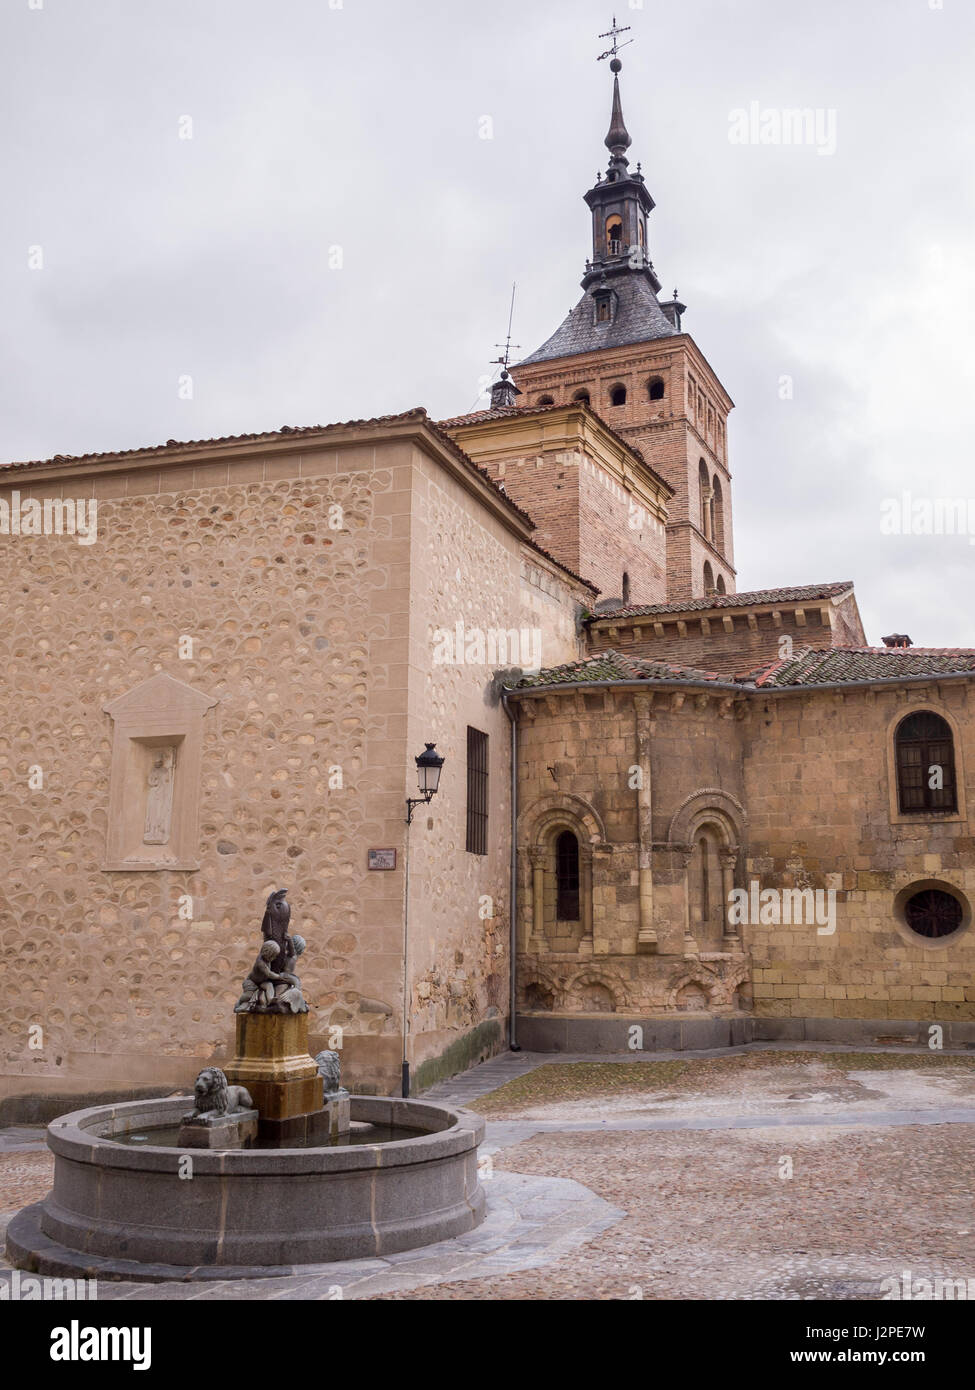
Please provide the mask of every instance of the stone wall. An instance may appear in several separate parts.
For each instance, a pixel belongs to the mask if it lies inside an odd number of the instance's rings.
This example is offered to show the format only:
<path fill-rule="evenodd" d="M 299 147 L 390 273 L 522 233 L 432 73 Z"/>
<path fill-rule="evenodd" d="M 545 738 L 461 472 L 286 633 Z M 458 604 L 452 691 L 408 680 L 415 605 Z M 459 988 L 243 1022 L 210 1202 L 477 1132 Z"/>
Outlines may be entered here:
<path fill-rule="evenodd" d="M 415 756 L 429 739 L 448 755 L 443 792 L 430 815 L 415 818 L 414 1044 L 416 1057 L 430 1057 L 501 1008 L 505 1000 L 507 720 L 487 696 L 490 672 L 432 665 L 431 623 L 545 617 L 553 650 L 572 650 L 582 588 L 538 556 L 546 584 L 524 585 L 527 528 L 446 444 L 411 425 L 326 431 L 290 444 L 285 436 L 88 464 L 54 464 L 17 475 L 21 493 L 98 498 L 98 540 L 88 547 L 67 536 L 5 538 L 0 551 L 0 585 L 5 596 L 3 717 L 0 723 L 0 848 L 8 868 L 0 898 L 0 938 L 8 964 L 9 993 L 0 1024 L 0 1094 L 89 1092 L 186 1085 L 200 1065 L 232 1056 L 233 1005 L 255 954 L 265 896 L 274 886 L 290 888 L 294 926 L 309 942 L 302 974 L 312 1011 L 312 1046 L 341 1044 L 349 1079 L 362 1089 L 390 1090 L 398 1083 L 401 1033 L 405 798 L 416 790 Z M 105 707 L 160 673 L 214 703 L 202 714 L 195 859 L 200 868 L 106 869 L 114 725 Z M 464 853 L 466 724 L 491 733 L 492 848 L 484 858 Z M 395 872 L 368 871 L 369 847 L 397 849 Z M 481 919 L 477 899 L 492 896 L 496 915 Z"/>
<path fill-rule="evenodd" d="M 927 941 L 906 927 L 901 905 L 906 889 L 945 885 L 975 903 L 975 842 L 969 832 L 964 776 L 975 760 L 975 734 L 968 683 L 944 681 L 940 687 L 739 697 L 714 691 L 553 691 L 521 700 L 519 990 L 522 1010 L 531 1015 L 576 1016 L 612 1011 L 630 1019 L 696 1009 L 718 1014 L 745 1009 L 764 1019 L 975 1020 L 975 936 L 968 926 L 944 941 Z M 893 779 L 893 728 L 916 708 L 934 709 L 952 723 L 961 800 L 958 815 L 899 815 Z M 570 828 L 582 845 L 582 893 L 589 903 L 573 935 L 555 916 L 553 836 Z M 731 889 L 748 890 L 819 890 L 816 913 L 794 922 L 747 911 L 738 925 L 724 912 Z M 702 854 L 708 854 L 709 888 L 702 890 Z M 646 865 L 652 870 L 647 907 Z"/>
<path fill-rule="evenodd" d="M 942 882 L 954 886 L 975 904 L 975 848 L 964 803 L 965 777 L 975 765 L 975 724 L 970 683 L 945 681 L 940 687 L 827 693 L 771 700 L 766 708 L 753 705 L 743 726 L 746 797 L 750 810 L 748 877 L 769 885 L 833 889 L 836 894 L 836 932 L 820 935 L 816 928 L 752 925 L 745 936 L 753 960 L 755 1011 L 762 1016 L 919 1020 L 975 1019 L 975 936 L 969 928 L 946 940 L 923 943 L 904 926 L 894 901 L 908 885 Z M 915 708 L 933 709 L 954 725 L 956 770 L 962 797 L 959 815 L 898 817 L 893 796 L 892 727 Z"/>

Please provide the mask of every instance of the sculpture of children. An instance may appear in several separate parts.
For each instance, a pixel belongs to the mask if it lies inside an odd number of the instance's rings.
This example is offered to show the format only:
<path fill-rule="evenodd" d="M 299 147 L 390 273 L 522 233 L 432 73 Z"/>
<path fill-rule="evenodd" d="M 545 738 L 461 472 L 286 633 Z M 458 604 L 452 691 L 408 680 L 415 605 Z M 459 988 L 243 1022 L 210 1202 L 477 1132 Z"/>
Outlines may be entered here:
<path fill-rule="evenodd" d="M 284 977 L 271 969 L 270 964 L 280 953 L 280 948 L 277 942 L 270 939 L 263 941 L 259 954 L 251 971 L 243 983 L 241 995 L 234 1009 L 235 1013 L 252 1011 L 269 1006 L 274 999 L 277 985 L 282 982 Z M 289 989 L 291 980 L 284 983 L 284 989 Z"/>

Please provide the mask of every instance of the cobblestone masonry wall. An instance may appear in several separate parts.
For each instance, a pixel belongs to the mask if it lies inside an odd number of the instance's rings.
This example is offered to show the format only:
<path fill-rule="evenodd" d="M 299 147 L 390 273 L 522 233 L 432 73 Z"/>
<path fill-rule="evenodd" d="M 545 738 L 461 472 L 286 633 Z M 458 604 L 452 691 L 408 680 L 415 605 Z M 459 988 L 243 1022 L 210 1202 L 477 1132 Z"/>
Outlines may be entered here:
<path fill-rule="evenodd" d="M 372 903 L 377 877 L 367 878 L 359 846 L 382 838 L 389 748 L 405 759 L 405 727 L 372 691 L 390 692 L 406 662 L 406 635 L 382 601 L 408 574 L 408 535 L 398 533 L 384 503 L 409 462 L 400 445 L 268 461 L 269 479 L 212 484 L 203 470 L 183 470 L 154 495 L 134 495 L 149 479 L 135 474 L 127 497 L 125 477 L 99 479 L 99 540 L 88 548 L 65 536 L 7 541 L 0 550 L 6 606 L 3 660 L 6 675 L 0 751 L 7 870 L 2 905 L 3 943 L 12 990 L 1 1024 L 7 1090 L 186 1081 L 197 1062 L 225 1058 L 232 1043 L 232 1005 L 254 956 L 264 897 L 272 886 L 290 886 L 296 927 L 310 942 L 305 979 L 317 1038 L 334 1016 L 373 1039 L 391 1026 L 365 996 L 394 1000 L 395 974 L 381 968 L 390 953 Z M 220 700 L 204 721 L 199 872 L 103 873 L 112 725 L 102 706 L 160 670 Z M 336 502 L 344 509 L 343 529 L 328 529 L 327 508 Z M 30 1023 L 43 1026 L 43 1049 L 27 1050 Z M 192 895 L 192 920 L 179 919 L 180 895 Z M 192 637 L 194 660 L 179 659 L 180 637 Z M 27 786 L 32 765 L 43 771 L 42 789 Z M 328 787 L 331 767 L 341 768 L 342 789 Z"/>
<path fill-rule="evenodd" d="M 413 758 L 428 738 L 450 754 L 433 834 L 418 826 L 416 963 L 419 1052 L 426 1056 L 504 999 L 505 975 L 497 947 L 505 928 L 507 720 L 485 704 L 486 671 L 431 667 L 430 622 L 496 619 L 507 628 L 521 601 L 559 660 L 577 653 L 574 610 L 585 591 L 527 548 L 408 442 L 328 449 L 66 480 L 65 495 L 99 495 L 98 542 L 82 547 L 71 537 L 7 538 L 0 550 L 0 583 L 6 596 L 0 741 L 0 846 L 7 868 L 0 901 L 0 932 L 10 992 L 0 1022 L 1 1087 L 7 1093 L 186 1084 L 198 1065 L 230 1056 L 239 982 L 252 964 L 265 895 L 271 887 L 288 885 L 298 929 L 310 942 L 302 977 L 312 1006 L 312 1044 L 324 1047 L 339 1026 L 351 1079 L 365 1088 L 387 1089 L 398 1079 L 402 976 L 402 883 L 405 798 L 417 785 Z M 113 729 L 104 705 L 161 671 L 219 701 L 205 717 L 199 802 L 199 871 L 104 872 Z M 464 852 L 466 723 L 491 733 L 492 854 L 474 866 Z M 397 848 L 396 872 L 368 872 L 368 847 Z M 497 901 L 496 917 L 482 921 L 473 900 L 483 888 Z M 181 637 L 193 639 L 193 660 L 178 655 Z M 329 507 L 342 507 L 342 526 L 329 528 Z M 42 1046 L 30 1048 L 29 1026 L 41 1026 Z M 193 899 L 189 921 L 179 915 L 184 894 Z M 61 483 L 35 489 L 39 496 L 60 494 Z M 31 769 L 41 769 L 43 786 L 30 787 Z M 428 507 L 426 530 L 414 512 Z"/>

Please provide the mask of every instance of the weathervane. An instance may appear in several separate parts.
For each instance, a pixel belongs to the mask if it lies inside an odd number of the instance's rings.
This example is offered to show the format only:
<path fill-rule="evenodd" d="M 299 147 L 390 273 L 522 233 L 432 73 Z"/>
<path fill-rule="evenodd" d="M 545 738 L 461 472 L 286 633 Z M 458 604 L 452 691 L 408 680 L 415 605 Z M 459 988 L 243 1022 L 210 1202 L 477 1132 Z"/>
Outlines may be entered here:
<path fill-rule="evenodd" d="M 492 365 L 501 365 L 505 374 L 507 373 L 512 349 L 520 350 L 521 345 L 511 343 L 511 335 L 516 287 L 516 283 L 513 283 L 509 319 L 508 330 L 505 343 L 495 343 L 496 347 L 505 349 L 503 356 L 492 360 Z"/>
<path fill-rule="evenodd" d="M 600 61 L 608 57 L 612 57 L 618 63 L 618 51 L 620 47 L 626 46 L 634 40 L 626 40 L 621 45 L 618 41 L 620 35 L 630 31 L 631 26 L 619 27 L 614 14 L 612 29 L 599 35 L 600 39 L 608 37 L 612 39 L 612 47 L 599 55 L 597 61 Z M 619 70 L 614 67 L 614 72 Z"/>

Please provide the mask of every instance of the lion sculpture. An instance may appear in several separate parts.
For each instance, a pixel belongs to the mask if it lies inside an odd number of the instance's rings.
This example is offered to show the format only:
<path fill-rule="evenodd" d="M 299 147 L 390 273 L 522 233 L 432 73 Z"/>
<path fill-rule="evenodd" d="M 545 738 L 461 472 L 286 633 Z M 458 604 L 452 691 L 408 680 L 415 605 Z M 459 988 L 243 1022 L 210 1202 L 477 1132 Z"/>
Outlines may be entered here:
<path fill-rule="evenodd" d="M 323 1092 L 325 1097 L 336 1094 L 341 1090 L 340 1071 L 340 1056 L 338 1052 L 329 1050 L 322 1050 L 315 1058 L 319 1073 L 323 1079 Z"/>
<path fill-rule="evenodd" d="M 255 1108 L 252 1099 L 245 1086 L 229 1084 L 223 1071 L 216 1067 L 207 1067 L 199 1073 L 194 1086 L 195 1107 L 190 1118 L 197 1119 L 212 1116 L 216 1118 Z"/>

